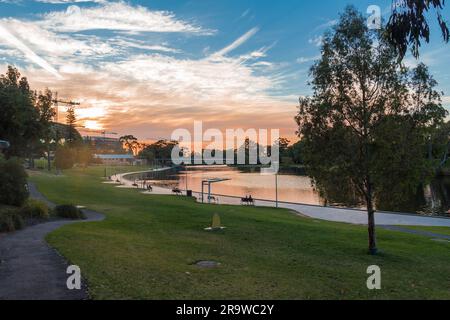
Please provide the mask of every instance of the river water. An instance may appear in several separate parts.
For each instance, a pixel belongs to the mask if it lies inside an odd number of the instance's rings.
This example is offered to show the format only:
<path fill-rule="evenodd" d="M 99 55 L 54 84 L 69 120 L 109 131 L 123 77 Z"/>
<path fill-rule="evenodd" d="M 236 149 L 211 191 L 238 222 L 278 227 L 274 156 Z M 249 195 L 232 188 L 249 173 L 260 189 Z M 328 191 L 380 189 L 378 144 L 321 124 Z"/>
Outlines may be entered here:
<path fill-rule="evenodd" d="M 167 187 L 178 187 L 183 190 L 187 188 L 196 192 L 201 192 L 202 181 L 209 179 L 229 179 L 226 181 L 212 184 L 212 193 L 216 194 L 243 197 L 250 195 L 255 199 L 276 200 L 276 177 L 272 175 L 263 175 L 258 172 L 244 172 L 235 168 L 224 166 L 201 166 L 199 167 L 191 167 L 186 171 L 173 172 L 157 175 L 153 183 L 160 186 Z M 288 174 L 280 174 L 277 176 L 278 182 L 278 200 L 280 201 L 320 205 L 322 202 L 318 194 L 312 188 L 310 179 L 304 176 Z"/>
<path fill-rule="evenodd" d="M 194 166 L 185 171 L 176 170 L 154 174 L 148 177 L 154 185 L 170 188 L 177 187 L 183 190 L 188 189 L 197 192 L 201 192 L 202 180 L 219 178 L 228 180 L 218 183 L 214 183 L 211 190 L 213 194 L 243 197 L 250 195 L 255 199 L 272 200 L 276 200 L 276 177 L 272 175 L 261 175 L 258 169 L 248 170 L 241 170 L 233 167 L 223 166 Z M 405 212 L 414 212 L 426 215 L 446 215 L 446 211 L 450 208 L 450 178 L 438 178 L 431 185 L 425 188 L 424 192 L 420 192 L 410 203 L 414 203 L 413 209 L 410 208 L 400 211 Z M 323 205 L 324 201 L 313 188 L 311 185 L 311 180 L 306 176 L 298 174 L 287 173 L 285 174 L 281 173 L 277 176 L 278 192 L 278 201 L 299 203 L 315 205 Z"/>

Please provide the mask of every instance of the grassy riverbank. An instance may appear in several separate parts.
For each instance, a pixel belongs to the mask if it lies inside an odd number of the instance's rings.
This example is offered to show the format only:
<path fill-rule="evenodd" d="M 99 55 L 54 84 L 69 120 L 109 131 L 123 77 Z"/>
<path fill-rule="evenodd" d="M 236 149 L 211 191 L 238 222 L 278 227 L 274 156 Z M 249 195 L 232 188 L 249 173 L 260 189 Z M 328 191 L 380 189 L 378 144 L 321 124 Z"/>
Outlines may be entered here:
<path fill-rule="evenodd" d="M 407 228 L 414 230 L 425 231 L 434 233 L 439 234 L 446 235 L 450 236 L 450 228 L 446 227 L 429 227 L 415 226 L 411 226 Z"/>
<path fill-rule="evenodd" d="M 48 236 L 48 241 L 73 263 L 81 267 L 82 274 L 88 281 L 92 298 L 97 299 L 313 299 L 402 299 L 450 299 L 449 267 L 450 263 L 450 244 L 432 241 L 424 237 L 382 230 L 378 234 L 379 246 L 384 252 L 375 258 L 366 254 L 367 232 L 364 227 L 306 219 L 282 209 L 201 205 L 183 197 L 142 195 L 135 190 L 116 188 L 112 185 L 102 184 L 103 167 L 65 171 L 62 177 L 36 172 L 30 178 L 49 199 L 59 204 L 68 203 L 87 206 L 106 215 L 106 221 L 65 226 Z M 370 291 L 366 289 L 367 267 L 374 264 L 382 268 L 382 290 Z M 203 230 L 211 221 L 211 215 L 216 212 L 221 214 L 223 224 L 228 227 L 224 232 L 208 233 Z M 192 264 L 199 260 L 214 260 L 222 263 L 217 269 L 201 269 Z"/>

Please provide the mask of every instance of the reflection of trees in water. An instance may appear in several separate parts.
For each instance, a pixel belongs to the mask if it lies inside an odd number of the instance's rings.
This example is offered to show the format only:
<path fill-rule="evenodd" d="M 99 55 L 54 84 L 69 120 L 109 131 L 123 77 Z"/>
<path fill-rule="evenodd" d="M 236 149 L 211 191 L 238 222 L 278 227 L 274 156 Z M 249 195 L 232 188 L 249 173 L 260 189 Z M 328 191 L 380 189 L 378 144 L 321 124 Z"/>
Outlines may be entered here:
<path fill-rule="evenodd" d="M 444 215 L 450 207 L 450 177 L 441 177 L 436 179 L 428 186 L 420 186 L 415 193 L 413 192 L 400 198 L 396 198 L 390 197 L 390 193 L 384 194 L 382 199 L 377 199 L 377 210 L 383 211 L 406 212 L 414 212 L 426 215 Z M 167 188 L 171 188 L 179 186 L 184 186 L 184 171 L 179 169 L 161 172 L 150 172 L 140 177 L 135 177 L 153 181 L 154 185 Z M 321 195 L 321 205 L 327 205 L 342 206 L 342 199 L 337 198 L 325 200 L 325 195 Z M 346 198 L 346 202 L 350 198 L 354 198 L 354 203 L 353 207 L 361 207 L 361 203 L 358 203 L 355 196 L 341 189 L 335 194 L 339 194 L 341 198 Z M 260 168 L 245 167 L 243 168 L 234 168 L 243 173 L 255 173 L 259 172 Z M 287 174 L 302 176 L 297 170 L 281 170 L 280 175 Z M 204 166 L 203 168 L 188 169 L 193 172 L 205 170 Z M 222 170 L 231 170 L 228 166 Z M 214 172 L 219 168 L 214 168 Z M 251 191 L 247 190 L 247 193 Z"/>
<path fill-rule="evenodd" d="M 447 215 L 446 213 L 450 207 L 450 201 L 449 197 L 450 193 L 450 177 L 438 177 L 432 181 L 429 185 L 419 187 L 416 192 L 404 196 L 401 201 L 392 201 L 388 196 L 378 202 L 378 210 L 394 211 L 401 212 L 416 212 L 425 215 Z"/>
<path fill-rule="evenodd" d="M 414 213 L 433 216 L 440 215 L 447 216 L 446 212 L 450 209 L 450 177 L 446 178 L 441 178 L 435 179 L 429 186 L 420 186 L 415 193 L 406 194 L 405 193 L 401 199 L 393 197 L 388 193 L 380 196 L 380 198 L 376 199 L 376 209 L 379 211 L 384 211 Z M 328 200 L 324 202 L 330 205 L 340 206 L 342 202 L 338 199 Z M 346 194 L 345 192 L 341 192 L 341 197 L 345 198 L 347 202 L 352 198 L 350 194 Z M 353 207 L 361 207 L 361 204 L 358 204 L 356 200 Z"/>
<path fill-rule="evenodd" d="M 433 180 L 429 187 L 430 191 L 425 193 L 426 207 L 426 213 L 433 214 L 440 214 L 444 213 L 448 211 L 450 206 L 449 196 L 450 188 L 450 177 L 440 177 L 434 180 Z"/>

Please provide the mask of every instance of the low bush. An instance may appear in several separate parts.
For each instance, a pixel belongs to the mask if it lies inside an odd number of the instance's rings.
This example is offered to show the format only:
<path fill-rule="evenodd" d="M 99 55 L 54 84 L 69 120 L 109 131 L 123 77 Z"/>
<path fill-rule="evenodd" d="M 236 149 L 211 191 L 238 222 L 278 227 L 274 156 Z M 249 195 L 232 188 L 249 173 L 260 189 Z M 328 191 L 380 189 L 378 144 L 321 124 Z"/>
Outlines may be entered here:
<path fill-rule="evenodd" d="M 76 207 L 72 205 L 60 205 L 55 207 L 54 212 L 55 215 L 62 218 L 66 218 L 75 220 L 80 219 L 86 219 L 86 218 L 82 211 Z"/>
<path fill-rule="evenodd" d="M 19 208 L 9 207 L 0 207 L 0 232 L 10 232 L 22 229 L 24 226 L 24 222 L 20 214 L 20 212 Z"/>
<path fill-rule="evenodd" d="M 58 146 L 58 147 L 55 152 L 55 167 L 60 170 L 69 169 L 73 167 L 75 163 L 75 156 L 76 158 L 75 150 L 71 148 L 68 146 Z"/>
<path fill-rule="evenodd" d="M 24 219 L 32 219 L 45 220 L 49 218 L 49 209 L 46 203 L 36 200 L 32 199 L 28 199 L 26 203 L 22 206 L 21 210 L 21 214 Z"/>
<path fill-rule="evenodd" d="M 26 172 L 24 168 L 19 160 L 14 158 L 7 160 L 0 156 L 0 204 L 14 206 L 21 206 L 25 202 L 28 197 L 28 192 L 26 187 L 27 181 L 27 176 Z"/>

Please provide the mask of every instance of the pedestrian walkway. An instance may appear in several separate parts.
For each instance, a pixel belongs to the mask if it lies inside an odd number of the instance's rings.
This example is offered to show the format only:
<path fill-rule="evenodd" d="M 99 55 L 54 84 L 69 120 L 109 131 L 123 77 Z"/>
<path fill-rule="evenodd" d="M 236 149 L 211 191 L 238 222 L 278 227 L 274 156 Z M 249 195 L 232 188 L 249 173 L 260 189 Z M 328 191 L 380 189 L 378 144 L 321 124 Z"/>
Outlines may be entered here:
<path fill-rule="evenodd" d="M 76 300 L 89 299 L 84 283 L 82 290 L 68 290 L 66 283 L 68 262 L 55 250 L 48 245 L 45 238 L 49 233 L 67 224 L 104 220 L 104 215 L 88 210 L 83 210 L 88 220 L 79 221 L 60 219 L 32 226 L 9 234 L 1 235 L 0 242 L 0 300 Z M 34 185 L 30 184 L 30 197 L 44 201 L 51 207 L 56 206 L 37 191 Z"/>
<path fill-rule="evenodd" d="M 347 208 L 326 207 L 293 203 L 279 202 L 277 207 L 291 210 L 303 215 L 316 219 L 337 222 L 341 222 L 362 225 L 367 225 L 367 212 L 362 210 Z M 450 218 L 440 217 L 431 217 L 414 214 L 387 212 L 377 212 L 375 215 L 377 224 L 388 226 L 437 226 L 450 227 Z M 241 198 L 235 197 L 224 195 L 219 195 L 213 194 L 219 204 L 236 205 L 241 205 Z M 117 180 L 121 181 L 120 187 L 133 188 L 134 181 L 127 179 L 130 173 L 114 175 L 111 180 Z M 142 192 L 148 194 L 171 195 L 172 190 L 153 186 L 153 192 Z M 276 202 L 274 201 L 255 199 L 255 206 L 264 207 L 276 207 Z M 201 202 L 201 193 L 194 192 L 193 195 Z M 157 169 L 160 170 L 167 170 L 170 168 Z M 203 199 L 208 199 L 206 194 Z"/>

